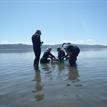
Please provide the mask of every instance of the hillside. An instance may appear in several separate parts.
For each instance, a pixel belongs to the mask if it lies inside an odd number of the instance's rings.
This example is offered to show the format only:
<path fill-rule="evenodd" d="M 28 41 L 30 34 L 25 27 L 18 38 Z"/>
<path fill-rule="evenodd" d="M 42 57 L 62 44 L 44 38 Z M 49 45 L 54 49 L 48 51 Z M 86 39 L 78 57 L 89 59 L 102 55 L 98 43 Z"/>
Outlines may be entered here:
<path fill-rule="evenodd" d="M 29 52 L 33 51 L 32 45 L 22 44 L 0 44 L 0 53 L 5 52 Z M 95 50 L 107 49 L 107 46 L 103 45 L 92 45 L 78 44 L 73 44 L 76 45 L 80 48 L 81 51 Z M 42 45 L 41 49 L 42 47 L 42 51 L 45 51 L 46 49 L 46 48 L 50 47 L 54 50 L 56 50 L 57 47 L 61 47 L 61 44 L 58 44 L 54 45 Z"/>

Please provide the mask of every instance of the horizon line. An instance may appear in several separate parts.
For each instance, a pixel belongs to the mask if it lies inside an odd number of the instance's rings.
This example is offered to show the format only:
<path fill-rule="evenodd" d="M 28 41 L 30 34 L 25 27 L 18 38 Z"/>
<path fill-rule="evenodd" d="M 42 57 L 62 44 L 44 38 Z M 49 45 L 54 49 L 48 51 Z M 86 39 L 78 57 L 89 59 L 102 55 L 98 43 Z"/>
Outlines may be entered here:
<path fill-rule="evenodd" d="M 32 43 L 28 44 L 30 43 L 22 43 L 18 42 L 20 43 L 0 43 L 0 45 L 20 45 L 18 44 L 23 45 L 32 45 Z M 71 44 L 84 45 L 100 45 L 107 46 L 107 44 L 87 44 L 83 43 L 85 44 L 80 43 L 76 44 L 78 43 L 73 43 Z M 60 44 L 42 44 L 45 45 L 59 45 L 63 43 L 58 43 Z"/>

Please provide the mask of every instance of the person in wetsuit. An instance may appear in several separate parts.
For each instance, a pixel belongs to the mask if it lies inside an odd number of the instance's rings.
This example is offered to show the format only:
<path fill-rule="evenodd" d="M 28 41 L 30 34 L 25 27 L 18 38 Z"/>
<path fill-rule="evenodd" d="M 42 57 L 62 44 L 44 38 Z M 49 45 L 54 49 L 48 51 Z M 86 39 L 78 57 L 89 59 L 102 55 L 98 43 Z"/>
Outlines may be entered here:
<path fill-rule="evenodd" d="M 80 52 L 80 48 L 78 46 L 70 44 L 71 43 L 63 43 L 62 48 L 63 46 L 67 54 L 66 57 L 69 61 L 70 66 L 71 65 L 75 65 L 76 63 L 77 57 Z M 65 46 L 64 47 L 64 45 L 65 45 Z"/>
<path fill-rule="evenodd" d="M 41 44 L 44 42 L 41 42 L 41 37 L 40 39 L 41 32 L 42 31 L 38 30 L 32 35 L 32 41 L 34 53 L 35 54 L 34 65 L 35 69 L 38 70 L 39 68 L 39 63 L 41 51 Z"/>
<path fill-rule="evenodd" d="M 50 59 L 51 57 L 51 60 L 55 59 L 55 57 L 51 52 L 52 48 L 48 48 L 44 53 L 40 60 L 41 63 L 49 63 L 50 61 L 49 57 Z"/>
<path fill-rule="evenodd" d="M 60 62 L 64 62 L 65 52 L 59 47 L 57 48 L 58 56 L 58 61 Z"/>

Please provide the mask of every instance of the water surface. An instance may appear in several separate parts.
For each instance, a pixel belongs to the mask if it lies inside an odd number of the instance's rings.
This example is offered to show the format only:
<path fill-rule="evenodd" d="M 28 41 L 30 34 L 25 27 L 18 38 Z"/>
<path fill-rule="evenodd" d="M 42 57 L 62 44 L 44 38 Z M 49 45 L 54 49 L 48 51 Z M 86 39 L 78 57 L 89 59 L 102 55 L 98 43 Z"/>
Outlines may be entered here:
<path fill-rule="evenodd" d="M 106 67 L 107 61 L 107 50 L 103 50 L 101 51 L 89 51 L 81 52 L 79 56 L 78 57 L 77 63 L 77 67 L 70 67 L 68 63 L 62 64 L 55 63 L 45 64 L 40 64 L 40 72 L 35 72 L 33 65 L 34 56 L 33 52 L 17 53 L 0 53 L 0 107 L 72 107 L 107 107 L 107 65 Z M 54 54 L 56 55 L 55 51 Z"/>

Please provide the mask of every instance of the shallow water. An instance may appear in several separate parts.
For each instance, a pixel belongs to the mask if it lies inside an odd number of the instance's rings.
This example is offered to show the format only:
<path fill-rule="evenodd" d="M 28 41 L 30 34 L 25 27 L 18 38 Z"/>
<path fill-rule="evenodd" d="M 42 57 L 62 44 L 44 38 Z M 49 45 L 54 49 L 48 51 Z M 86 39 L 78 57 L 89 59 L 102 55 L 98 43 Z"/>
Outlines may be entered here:
<path fill-rule="evenodd" d="M 33 52 L 25 53 L 0 53 L 0 107 L 72 107 L 107 107 L 107 65 L 106 67 L 107 61 L 107 50 L 103 50 L 101 51 L 91 51 L 81 52 L 79 56 L 78 57 L 77 63 L 77 67 L 70 67 L 68 63 L 62 64 L 55 63 L 45 64 L 40 64 L 40 72 L 35 72 L 33 65 L 34 56 Z M 54 54 L 56 55 L 55 51 Z"/>

